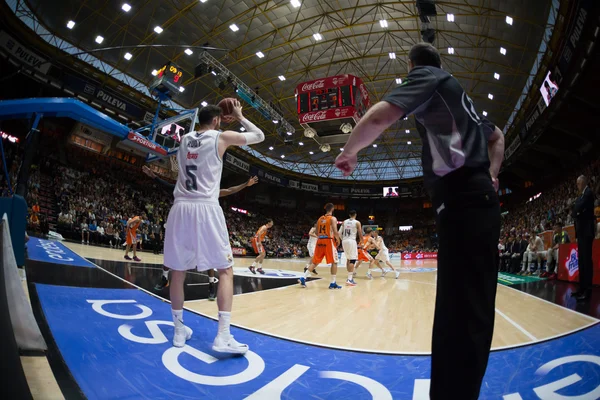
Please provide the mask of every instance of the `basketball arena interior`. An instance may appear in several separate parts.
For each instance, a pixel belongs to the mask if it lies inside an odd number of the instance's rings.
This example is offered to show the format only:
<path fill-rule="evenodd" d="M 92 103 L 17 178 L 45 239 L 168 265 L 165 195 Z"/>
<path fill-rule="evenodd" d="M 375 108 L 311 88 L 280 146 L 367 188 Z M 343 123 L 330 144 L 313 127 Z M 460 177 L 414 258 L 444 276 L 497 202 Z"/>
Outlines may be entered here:
<path fill-rule="evenodd" d="M 1 0 L 0 5 L 0 228 L 2 365 L 5 399 L 429 399 L 436 378 L 432 378 L 432 339 L 438 287 L 438 256 L 444 257 L 437 217 L 444 210 L 431 198 L 426 181 L 431 138 L 417 112 L 396 120 L 358 154 L 356 168 L 349 176 L 334 164 L 355 130 L 383 100 L 411 86 L 412 47 L 421 42 L 432 44 L 440 54 L 442 71 L 465 89 L 461 109 L 479 126 L 490 120 L 505 143 L 496 189 L 502 221 L 493 278 L 497 280 L 491 347 L 478 399 L 600 399 L 600 96 L 600 2 L 596 0 L 165 0 Z M 215 293 L 220 293 L 220 270 L 191 270 L 185 278 L 183 315 L 192 335 L 183 347 L 172 344 L 177 322 L 171 312 L 169 271 L 163 267 L 168 214 L 174 203 L 173 187 L 191 177 L 177 156 L 184 137 L 197 131 L 202 112 L 228 98 L 239 100 L 244 116 L 265 134 L 261 143 L 232 146 L 223 154 L 220 201 L 227 227 L 233 276 L 232 334 L 249 348 L 242 356 L 222 356 L 210 345 L 221 324 Z M 354 209 L 366 245 L 357 244 L 364 263 L 354 263 L 341 246 L 333 249 L 339 268 L 332 278 L 327 257 L 317 260 L 310 240 L 326 240 L 310 231 L 319 224 L 329 203 L 340 226 Z M 451 273 L 455 281 L 467 282 L 480 266 L 472 261 L 478 241 L 455 243 Z M 594 238 L 582 240 L 579 204 L 592 195 Z M 462 379 L 456 379 L 452 391 L 438 398 L 457 400 L 477 398 L 463 394 Z M 243 123 L 223 117 L 220 130 L 244 133 Z M 469 325 L 460 308 L 448 320 Z M 583 292 L 582 281 L 591 273 L 593 285 Z M 474 223 L 465 218 L 464 230 Z"/>

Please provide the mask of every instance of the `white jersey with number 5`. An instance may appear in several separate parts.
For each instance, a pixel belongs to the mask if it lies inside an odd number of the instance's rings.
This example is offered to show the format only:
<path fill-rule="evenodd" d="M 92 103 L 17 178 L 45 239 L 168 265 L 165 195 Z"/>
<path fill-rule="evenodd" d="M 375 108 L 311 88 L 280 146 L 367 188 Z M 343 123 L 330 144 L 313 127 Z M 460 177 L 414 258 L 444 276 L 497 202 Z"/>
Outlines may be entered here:
<path fill-rule="evenodd" d="M 348 219 L 343 222 L 342 240 L 346 240 L 349 239 L 357 241 L 358 225 L 358 221 L 354 219 Z"/>
<path fill-rule="evenodd" d="M 177 154 L 179 171 L 177 183 L 174 190 L 174 199 L 204 200 L 208 202 L 213 202 L 218 204 L 218 200 L 223 166 L 221 158 L 218 153 L 218 139 L 221 132 L 214 130 L 210 130 L 201 133 L 193 132 L 183 136 Z"/>

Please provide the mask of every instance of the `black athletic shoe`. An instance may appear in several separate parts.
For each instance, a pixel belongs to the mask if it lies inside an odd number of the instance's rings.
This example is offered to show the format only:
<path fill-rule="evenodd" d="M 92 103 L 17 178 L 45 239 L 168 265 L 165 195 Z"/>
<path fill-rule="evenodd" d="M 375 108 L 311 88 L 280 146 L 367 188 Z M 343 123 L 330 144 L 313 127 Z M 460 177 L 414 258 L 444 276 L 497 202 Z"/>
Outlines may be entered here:
<path fill-rule="evenodd" d="M 215 301 L 216 297 L 216 291 L 215 284 L 213 283 L 209 283 L 209 291 L 208 300 L 211 301 Z"/>
<path fill-rule="evenodd" d="M 315 275 L 318 275 L 318 273 L 316 269 L 316 268 L 311 272 Z M 308 269 L 308 267 L 304 267 L 304 272 L 305 274 Z"/>
<path fill-rule="evenodd" d="M 154 290 L 159 291 L 160 291 L 168 287 L 169 285 L 169 280 L 163 275 L 161 278 L 160 282 L 155 285 Z"/>

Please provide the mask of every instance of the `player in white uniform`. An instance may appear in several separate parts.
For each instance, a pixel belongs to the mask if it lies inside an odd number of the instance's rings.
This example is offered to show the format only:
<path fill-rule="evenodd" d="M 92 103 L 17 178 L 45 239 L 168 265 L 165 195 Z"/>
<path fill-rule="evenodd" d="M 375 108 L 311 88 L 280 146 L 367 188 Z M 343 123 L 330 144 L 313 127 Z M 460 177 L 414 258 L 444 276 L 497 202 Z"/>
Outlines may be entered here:
<path fill-rule="evenodd" d="M 171 269 L 170 297 L 175 331 L 173 341 L 174 346 L 183 347 L 193 332 L 183 324 L 184 282 L 187 270 L 197 268 L 198 272 L 214 268 L 219 270 L 219 288 L 217 299 L 219 313 L 218 332 L 212 347 L 215 352 L 242 354 L 248 352 L 248 346 L 237 342 L 229 332 L 233 295 L 233 259 L 228 232 L 223 212 L 218 201 L 223 164 L 223 156 L 228 146 L 241 146 L 259 143 L 265 139 L 262 131 L 243 117 L 241 104 L 236 100 L 232 115 L 247 130 L 241 133 L 232 131 L 219 132 L 222 110 L 216 106 L 209 106 L 201 108 L 198 114 L 199 131 L 186 134 L 182 139 L 177 153 L 179 172 L 174 194 L 174 203 L 169 213 L 166 226 L 164 257 L 164 265 Z"/>
<path fill-rule="evenodd" d="M 314 226 L 310 228 L 309 235 L 309 239 L 307 245 L 308 252 L 311 259 L 313 258 L 317 242 L 318 237 L 316 232 L 316 228 Z M 306 272 L 311 262 L 307 263 L 304 269 L 304 272 Z M 318 275 L 317 271 L 318 270 L 314 269 L 312 274 Z"/>
<path fill-rule="evenodd" d="M 350 218 L 345 220 L 340 227 L 340 235 L 342 238 L 342 245 L 346 258 L 346 263 L 348 274 L 348 278 L 346 282 L 346 286 L 356 286 L 356 283 L 353 278 L 354 274 L 354 268 L 358 258 L 358 248 L 357 237 L 361 244 L 363 239 L 362 234 L 362 227 L 360 222 L 356 220 L 356 211 L 352 210 L 349 214 Z"/>
<path fill-rule="evenodd" d="M 391 270 L 395 272 L 395 278 L 398 279 L 400 272 L 394 268 L 390 261 L 389 251 L 384 242 L 383 237 L 379 236 L 378 231 L 374 230 L 370 233 L 375 241 L 375 247 L 380 251 L 375 258 L 379 267 L 381 268 L 381 262 L 388 266 Z M 382 277 L 385 275 L 387 271 L 382 272 Z"/>

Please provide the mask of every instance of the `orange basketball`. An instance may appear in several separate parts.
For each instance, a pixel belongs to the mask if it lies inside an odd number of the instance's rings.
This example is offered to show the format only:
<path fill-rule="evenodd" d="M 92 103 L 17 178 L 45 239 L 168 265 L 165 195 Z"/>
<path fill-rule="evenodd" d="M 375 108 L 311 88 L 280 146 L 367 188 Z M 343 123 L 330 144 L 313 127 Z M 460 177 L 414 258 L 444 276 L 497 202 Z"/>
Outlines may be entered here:
<path fill-rule="evenodd" d="M 232 98 L 225 98 L 218 103 L 218 107 L 222 110 L 223 114 L 222 115 L 222 119 L 226 121 L 230 120 L 231 119 L 226 117 L 230 116 L 233 112 L 234 108 L 234 105 L 236 101 L 236 99 Z"/>

